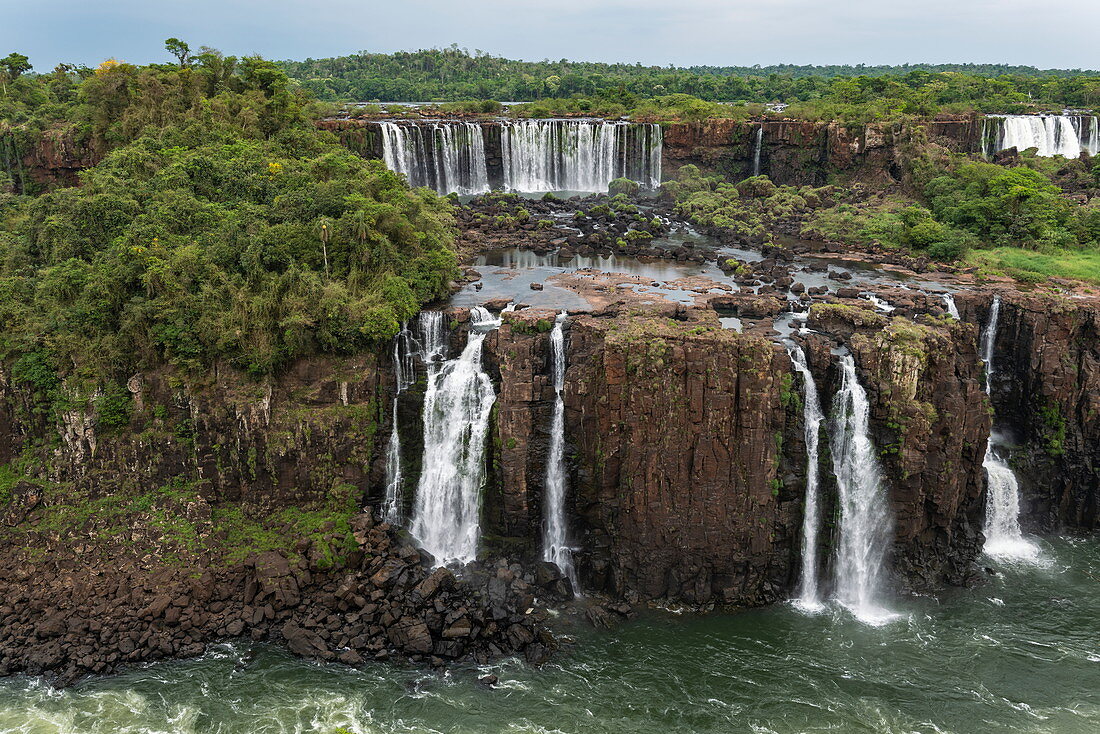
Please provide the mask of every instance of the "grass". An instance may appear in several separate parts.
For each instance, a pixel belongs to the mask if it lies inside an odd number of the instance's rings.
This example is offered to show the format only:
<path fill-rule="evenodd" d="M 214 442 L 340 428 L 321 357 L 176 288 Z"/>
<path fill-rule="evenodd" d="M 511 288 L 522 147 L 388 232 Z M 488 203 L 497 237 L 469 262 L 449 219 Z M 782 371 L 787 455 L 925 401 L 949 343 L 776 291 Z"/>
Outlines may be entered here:
<path fill-rule="evenodd" d="M 126 491 L 96 498 L 63 486 L 49 486 L 47 501 L 33 520 L 11 529 L 0 528 L 0 542 L 19 541 L 19 537 L 38 532 L 54 538 L 77 537 L 105 546 L 145 544 L 156 551 L 167 565 L 190 565 L 207 553 L 214 565 L 234 565 L 255 553 L 280 550 L 296 561 L 295 547 L 299 539 L 309 539 L 321 553 L 320 565 L 328 569 L 340 563 L 356 547 L 349 522 L 358 512 L 359 491 L 352 485 L 337 485 L 325 498 L 264 513 L 237 503 L 221 503 L 212 507 L 209 519 L 189 516 L 188 506 L 198 499 L 197 483 L 180 478 L 150 491 Z M 21 478 L 7 466 L 0 466 L 0 507 L 10 498 L 10 488 Z"/>
<path fill-rule="evenodd" d="M 992 249 L 971 251 L 967 258 L 969 264 L 979 266 L 983 271 L 1009 276 L 1025 282 L 1038 282 L 1049 277 L 1069 278 L 1100 285 L 1100 250 L 1066 250 L 1051 252 L 1042 252 L 1010 247 L 1000 247 Z"/>

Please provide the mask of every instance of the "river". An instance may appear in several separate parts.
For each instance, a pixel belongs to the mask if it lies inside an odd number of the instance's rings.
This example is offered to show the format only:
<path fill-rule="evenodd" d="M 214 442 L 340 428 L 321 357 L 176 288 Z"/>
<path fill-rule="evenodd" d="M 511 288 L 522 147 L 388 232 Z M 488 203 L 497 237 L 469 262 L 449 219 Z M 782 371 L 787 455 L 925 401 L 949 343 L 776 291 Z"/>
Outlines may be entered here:
<path fill-rule="evenodd" d="M 1052 732 L 1070 734 L 1100 732 L 1100 540 L 1053 539 L 1042 542 L 1043 565 L 997 565 L 1000 574 L 982 588 L 950 591 L 940 598 L 912 598 L 894 601 L 899 620 L 880 627 L 865 626 L 839 610 L 808 617 L 788 605 L 730 615 L 689 616 L 653 612 L 611 631 L 579 630 L 575 646 L 541 671 L 511 660 L 482 668 L 458 668 L 443 674 L 376 663 L 361 670 L 303 662 L 268 646 L 221 645 L 197 660 L 162 663 L 59 691 L 33 679 L 0 680 L 0 733 L 197 733 L 354 732 L 744 732 L 761 733 L 828 732 L 921 733 Z M 501 681 L 491 690 L 476 680 L 491 672 Z"/>

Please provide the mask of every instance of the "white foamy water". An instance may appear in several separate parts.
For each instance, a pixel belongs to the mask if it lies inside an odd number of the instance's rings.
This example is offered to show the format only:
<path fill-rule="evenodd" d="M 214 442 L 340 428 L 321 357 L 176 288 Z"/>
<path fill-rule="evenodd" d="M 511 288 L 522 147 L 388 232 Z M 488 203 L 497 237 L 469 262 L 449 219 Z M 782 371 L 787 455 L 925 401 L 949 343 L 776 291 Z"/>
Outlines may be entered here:
<path fill-rule="evenodd" d="M 563 312 L 557 317 L 549 339 L 551 348 L 555 398 L 550 431 L 550 444 L 545 478 L 544 493 L 545 512 L 543 538 L 543 560 L 554 562 L 569 579 L 575 590 L 580 591 L 572 560 L 573 550 L 569 543 L 565 511 L 566 477 L 564 454 L 564 401 L 563 396 L 566 361 L 563 325 L 567 315 Z"/>
<path fill-rule="evenodd" d="M 995 433 L 991 429 L 983 462 L 987 480 L 986 518 L 983 532 L 987 538 L 982 551 L 991 557 L 1012 561 L 1037 561 L 1041 555 L 1038 546 L 1023 535 L 1019 520 L 1020 508 L 1020 492 L 1017 477 L 1010 467 L 998 454 L 998 444 Z M 986 394 L 992 395 L 992 378 L 995 373 L 994 366 L 995 344 L 1001 304 L 1000 296 L 995 296 L 992 303 L 988 323 L 982 335 L 981 347 L 986 373 Z"/>
<path fill-rule="evenodd" d="M 468 563 L 476 558 L 480 533 L 481 490 L 485 480 L 485 451 L 491 410 L 496 397 L 492 382 L 481 366 L 482 348 L 487 332 L 470 330 L 462 355 L 439 365 L 429 373 L 423 411 L 424 427 L 424 450 L 421 475 L 417 490 L 410 530 L 424 548 L 441 564 Z"/>
<path fill-rule="evenodd" d="M 866 393 L 858 379 L 852 354 L 840 355 L 841 384 L 834 401 L 834 422 L 831 439 L 832 458 L 839 492 L 840 522 L 835 574 L 836 599 L 863 623 L 879 626 L 898 617 L 882 605 L 882 589 L 886 554 L 892 529 L 886 488 L 877 457 L 877 453 L 869 434 L 869 405 Z"/>
<path fill-rule="evenodd" d="M 812 373 L 809 369 L 803 349 L 793 345 L 789 350 L 792 363 L 802 377 L 804 388 L 803 407 L 804 437 L 807 457 L 806 472 L 806 483 L 802 532 L 802 546 L 801 573 L 796 604 L 806 611 L 816 611 L 822 608 L 818 576 L 818 553 L 820 526 L 819 460 L 820 429 L 825 417 Z"/>

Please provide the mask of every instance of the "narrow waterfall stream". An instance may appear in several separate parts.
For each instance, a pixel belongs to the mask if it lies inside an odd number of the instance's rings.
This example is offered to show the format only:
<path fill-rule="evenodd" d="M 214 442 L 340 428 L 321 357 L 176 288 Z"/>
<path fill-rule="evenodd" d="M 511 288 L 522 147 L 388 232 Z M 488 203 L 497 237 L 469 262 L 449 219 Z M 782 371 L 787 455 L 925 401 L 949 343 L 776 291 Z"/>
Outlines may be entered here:
<path fill-rule="evenodd" d="M 806 484 L 802 530 L 802 547 L 801 576 L 795 605 L 807 611 L 816 611 L 822 607 L 818 576 L 818 547 L 821 521 L 820 514 L 819 479 L 819 455 L 820 429 L 825 417 L 822 408 L 813 375 L 807 364 L 805 353 L 799 346 L 792 346 L 789 350 L 792 363 L 803 379 L 804 387 L 803 412 L 805 445 L 807 457 L 806 474 Z"/>
<path fill-rule="evenodd" d="M 874 446 L 869 435 L 869 405 L 867 395 L 856 374 L 854 358 L 846 353 L 839 358 L 841 385 L 834 399 L 834 422 L 831 439 L 832 458 L 839 492 L 840 520 L 835 583 L 837 600 L 866 624 L 881 625 L 897 616 L 880 605 L 886 555 L 891 535 L 892 523 L 886 489 Z"/>
<path fill-rule="evenodd" d="M 954 298 L 951 293 L 944 293 L 942 297 L 944 301 L 946 310 L 951 317 L 957 321 L 962 319 Z"/>
<path fill-rule="evenodd" d="M 754 146 L 753 161 L 752 176 L 759 176 L 761 172 L 761 160 L 763 133 L 763 128 L 762 124 L 756 128 Z"/>
<path fill-rule="evenodd" d="M 1005 461 L 997 455 L 997 440 L 995 432 L 991 429 L 983 462 L 987 480 L 987 496 L 984 532 L 986 539 L 983 551 L 991 557 L 1013 560 L 1030 560 L 1038 557 L 1040 551 L 1036 545 L 1024 537 L 1019 522 L 1019 486 L 1015 474 Z M 992 377 L 994 373 L 994 355 L 1001 300 L 999 296 L 995 296 L 992 303 L 988 322 L 982 335 L 981 346 L 981 355 L 986 367 L 986 394 L 992 395 Z"/>
<path fill-rule="evenodd" d="M 543 560 L 554 562 L 570 581 L 575 591 L 579 591 L 579 586 L 572 560 L 572 549 L 569 545 L 565 513 L 566 476 L 564 456 L 564 405 L 563 394 L 566 363 L 563 325 L 567 315 L 563 311 L 556 319 L 550 337 L 555 396 L 550 433 L 550 444 L 545 477 L 544 500 Z"/>
<path fill-rule="evenodd" d="M 391 431 L 386 460 L 386 488 L 383 515 L 386 521 L 399 525 L 404 521 L 403 495 L 402 449 L 398 421 L 398 408 L 400 396 L 415 380 L 415 369 L 414 356 L 416 352 L 415 342 L 406 324 L 403 324 L 401 330 L 395 339 L 392 356 L 395 376 L 395 392 L 392 400 L 391 419 Z"/>

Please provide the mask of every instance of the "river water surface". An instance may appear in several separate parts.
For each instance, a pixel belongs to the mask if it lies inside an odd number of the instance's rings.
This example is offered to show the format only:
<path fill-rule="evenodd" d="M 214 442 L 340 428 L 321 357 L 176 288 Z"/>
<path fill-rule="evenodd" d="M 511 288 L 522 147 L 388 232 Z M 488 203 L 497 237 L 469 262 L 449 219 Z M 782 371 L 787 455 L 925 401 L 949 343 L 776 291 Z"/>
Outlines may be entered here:
<path fill-rule="evenodd" d="M 692 617 L 653 613 L 610 632 L 582 631 L 571 651 L 537 672 L 514 660 L 483 668 L 461 668 L 444 675 L 380 664 L 358 670 L 301 662 L 271 647 L 218 646 L 199 660 L 163 663 L 58 692 L 33 679 L 0 680 L 0 732 L 199 733 L 352 732 L 778 732 L 891 732 L 1051 732 L 1066 734 L 1100 733 L 1100 541 L 1056 539 L 1043 543 L 1044 566 L 998 566 L 1001 575 L 979 589 L 954 591 L 942 598 L 895 601 L 901 620 L 874 629 L 835 611 L 807 617 L 788 605 L 727 616 Z M 490 671 L 500 677 L 499 687 L 488 689 L 475 680 Z"/>

